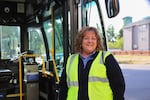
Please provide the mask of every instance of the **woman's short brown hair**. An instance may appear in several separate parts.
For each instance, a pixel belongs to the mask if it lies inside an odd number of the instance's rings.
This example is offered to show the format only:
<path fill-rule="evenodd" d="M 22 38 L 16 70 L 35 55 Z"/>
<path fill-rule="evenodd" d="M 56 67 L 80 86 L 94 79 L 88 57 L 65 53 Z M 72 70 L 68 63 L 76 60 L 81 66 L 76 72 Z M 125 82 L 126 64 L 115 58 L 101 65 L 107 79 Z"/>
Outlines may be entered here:
<path fill-rule="evenodd" d="M 87 31 L 94 31 L 95 34 L 97 39 L 97 44 L 96 51 L 103 50 L 103 43 L 98 31 L 95 27 L 85 27 L 81 29 L 78 33 L 75 39 L 75 51 L 78 52 L 82 52 L 82 46 L 81 45 L 84 37 Z"/>

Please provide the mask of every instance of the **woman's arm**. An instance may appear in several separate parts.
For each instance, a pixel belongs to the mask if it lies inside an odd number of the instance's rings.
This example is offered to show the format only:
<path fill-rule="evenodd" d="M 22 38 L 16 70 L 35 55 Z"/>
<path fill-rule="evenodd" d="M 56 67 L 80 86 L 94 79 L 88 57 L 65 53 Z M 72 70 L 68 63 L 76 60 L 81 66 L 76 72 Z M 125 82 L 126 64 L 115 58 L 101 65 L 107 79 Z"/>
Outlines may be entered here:
<path fill-rule="evenodd" d="M 125 86 L 125 81 L 123 75 L 123 74 L 118 63 L 112 54 L 111 54 L 106 58 L 105 63 L 107 70 L 107 74 L 110 84 L 113 94 L 114 100 L 124 100 Z"/>

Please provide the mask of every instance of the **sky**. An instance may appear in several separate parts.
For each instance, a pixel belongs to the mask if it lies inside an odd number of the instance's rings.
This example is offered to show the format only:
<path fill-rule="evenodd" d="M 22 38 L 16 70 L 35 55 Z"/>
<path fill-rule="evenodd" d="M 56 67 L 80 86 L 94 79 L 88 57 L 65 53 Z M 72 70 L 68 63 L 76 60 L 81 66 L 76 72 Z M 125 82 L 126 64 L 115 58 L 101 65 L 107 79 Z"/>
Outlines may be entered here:
<path fill-rule="evenodd" d="M 120 6 L 120 11 L 118 15 L 116 17 L 109 19 L 108 18 L 106 15 L 106 14 L 102 17 L 104 17 L 105 26 L 106 30 L 108 26 L 112 24 L 114 26 L 115 30 L 115 32 L 119 32 L 119 31 L 123 26 L 123 18 L 126 16 L 131 16 L 132 18 L 132 22 L 135 22 L 141 20 L 147 16 L 150 16 L 150 0 L 123 0 L 119 0 Z M 149 1 L 149 3 L 147 2 Z"/>

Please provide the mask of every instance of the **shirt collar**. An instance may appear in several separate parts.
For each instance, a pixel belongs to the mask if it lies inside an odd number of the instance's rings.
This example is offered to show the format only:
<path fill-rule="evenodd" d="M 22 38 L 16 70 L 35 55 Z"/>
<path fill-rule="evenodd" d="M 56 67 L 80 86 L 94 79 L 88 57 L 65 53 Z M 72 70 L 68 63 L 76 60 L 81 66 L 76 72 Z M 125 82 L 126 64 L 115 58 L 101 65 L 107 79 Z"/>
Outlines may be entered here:
<path fill-rule="evenodd" d="M 91 58 L 93 58 L 93 56 L 96 52 L 96 50 L 94 50 L 92 54 L 89 55 L 85 58 L 80 54 L 79 54 L 81 58 L 82 59 Z"/>

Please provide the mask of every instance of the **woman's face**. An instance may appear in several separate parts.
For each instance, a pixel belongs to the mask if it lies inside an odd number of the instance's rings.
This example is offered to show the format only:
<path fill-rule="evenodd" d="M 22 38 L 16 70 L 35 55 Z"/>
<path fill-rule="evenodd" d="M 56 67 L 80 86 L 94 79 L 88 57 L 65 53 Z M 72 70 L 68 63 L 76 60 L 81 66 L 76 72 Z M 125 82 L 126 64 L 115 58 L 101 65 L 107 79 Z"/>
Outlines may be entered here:
<path fill-rule="evenodd" d="M 82 54 L 84 55 L 88 55 L 92 53 L 94 53 L 92 52 L 96 49 L 97 45 L 97 39 L 94 31 L 87 31 L 84 36 L 82 42 Z"/>

